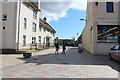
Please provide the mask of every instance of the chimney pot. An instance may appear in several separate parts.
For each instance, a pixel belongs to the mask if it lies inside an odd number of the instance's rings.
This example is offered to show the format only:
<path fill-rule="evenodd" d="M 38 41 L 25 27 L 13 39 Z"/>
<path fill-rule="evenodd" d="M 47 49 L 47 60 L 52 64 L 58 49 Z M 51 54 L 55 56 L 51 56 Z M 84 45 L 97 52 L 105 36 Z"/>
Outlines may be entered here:
<path fill-rule="evenodd" d="M 46 21 L 47 19 L 48 18 L 44 17 L 43 20 Z"/>

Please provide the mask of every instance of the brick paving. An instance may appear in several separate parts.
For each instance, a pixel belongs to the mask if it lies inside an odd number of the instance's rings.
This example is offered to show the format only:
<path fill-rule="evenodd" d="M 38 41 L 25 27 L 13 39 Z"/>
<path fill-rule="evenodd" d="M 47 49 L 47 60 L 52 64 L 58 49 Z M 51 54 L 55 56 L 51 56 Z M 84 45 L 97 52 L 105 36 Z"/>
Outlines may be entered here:
<path fill-rule="evenodd" d="M 107 56 L 97 56 L 90 54 L 89 53 L 85 51 L 81 53 L 79 53 L 77 52 L 77 48 L 68 47 L 66 53 L 67 54 L 61 54 L 61 49 L 59 54 L 54 54 L 55 49 L 49 49 L 38 52 L 33 53 L 31 58 L 25 59 L 23 58 L 22 54 L 15 54 L 5 55 L 1 55 L 2 57 L 2 74 L 3 78 L 117 78 L 119 77 L 118 73 L 119 73 L 120 66 L 117 62 L 109 60 L 109 57 Z"/>

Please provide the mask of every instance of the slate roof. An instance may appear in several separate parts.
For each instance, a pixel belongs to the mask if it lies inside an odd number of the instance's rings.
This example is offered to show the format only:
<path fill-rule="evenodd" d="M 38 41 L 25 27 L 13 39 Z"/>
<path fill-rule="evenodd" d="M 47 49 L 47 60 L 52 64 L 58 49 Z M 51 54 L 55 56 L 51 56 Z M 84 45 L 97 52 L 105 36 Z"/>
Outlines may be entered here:
<path fill-rule="evenodd" d="M 41 23 L 46 25 L 56 33 L 56 31 L 45 21 L 40 18 L 40 23 Z"/>
<path fill-rule="evenodd" d="M 37 9 L 38 7 L 38 2 L 31 2 L 31 0 L 29 0 Z"/>

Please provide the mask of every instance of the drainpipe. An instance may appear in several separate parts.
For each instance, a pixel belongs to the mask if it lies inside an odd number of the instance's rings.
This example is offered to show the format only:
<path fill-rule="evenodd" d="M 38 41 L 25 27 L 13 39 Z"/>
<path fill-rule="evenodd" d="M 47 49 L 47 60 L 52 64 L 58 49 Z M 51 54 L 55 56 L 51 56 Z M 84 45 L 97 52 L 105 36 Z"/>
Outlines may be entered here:
<path fill-rule="evenodd" d="M 19 2 L 19 9 L 18 22 L 18 34 L 17 38 L 18 36 L 17 46 L 17 50 L 19 50 L 19 39 L 20 27 L 20 14 L 21 4 L 21 0 Z"/>

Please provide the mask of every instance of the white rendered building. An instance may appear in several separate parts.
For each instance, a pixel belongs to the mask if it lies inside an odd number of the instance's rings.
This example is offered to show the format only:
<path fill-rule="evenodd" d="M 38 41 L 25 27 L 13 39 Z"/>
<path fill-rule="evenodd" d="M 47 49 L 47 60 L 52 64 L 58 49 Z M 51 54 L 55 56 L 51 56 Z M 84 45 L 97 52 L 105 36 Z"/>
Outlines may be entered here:
<path fill-rule="evenodd" d="M 52 46 L 54 42 L 54 35 L 55 31 L 54 29 L 50 27 L 51 30 L 48 32 L 46 30 L 49 30 L 45 28 L 44 26 L 45 30 L 46 31 L 41 30 L 44 28 L 41 29 L 40 22 L 41 22 L 40 17 L 40 0 L 37 1 L 39 2 L 29 2 L 31 1 L 23 2 L 18 2 L 20 1 L 14 2 L 2 2 L 2 29 L 3 27 L 2 32 L 2 46 L 1 51 L 2 49 L 4 54 L 4 51 L 14 51 L 22 49 L 31 49 L 35 48 L 38 49 L 42 47 L 40 47 L 44 42 L 44 46 Z M 52 37 L 49 37 L 49 41 L 48 39 L 48 36 L 50 36 Z M 48 27 L 50 26 L 46 26 Z M 50 45 L 47 45 L 48 44 Z"/>

